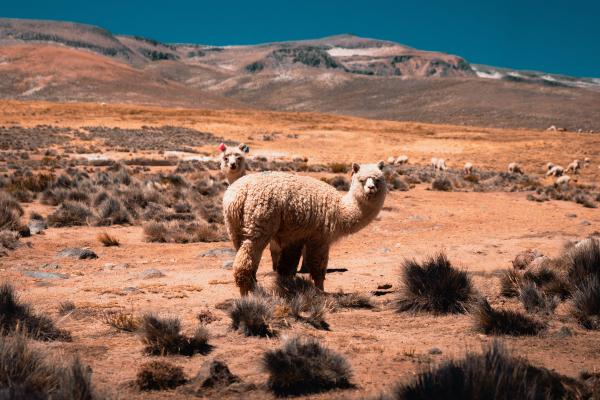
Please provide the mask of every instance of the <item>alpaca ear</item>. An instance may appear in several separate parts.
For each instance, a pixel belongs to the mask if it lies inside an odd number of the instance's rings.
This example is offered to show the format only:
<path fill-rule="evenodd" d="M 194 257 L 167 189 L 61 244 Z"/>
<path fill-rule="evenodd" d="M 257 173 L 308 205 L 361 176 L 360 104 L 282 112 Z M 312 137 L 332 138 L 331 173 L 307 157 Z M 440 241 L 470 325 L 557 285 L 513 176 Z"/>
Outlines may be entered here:
<path fill-rule="evenodd" d="M 226 149 L 227 148 L 225 144 L 224 143 L 220 143 L 220 146 L 219 144 L 218 149 L 222 152 L 224 152 Z"/>
<path fill-rule="evenodd" d="M 382 160 L 381 160 L 377 163 L 377 167 L 381 170 L 383 170 L 385 166 L 385 162 Z"/>
<path fill-rule="evenodd" d="M 249 150 L 249 146 L 244 143 L 242 143 L 239 145 L 239 149 L 245 153 L 248 153 L 250 149 Z"/>
<path fill-rule="evenodd" d="M 360 165 L 356 163 L 352 163 L 352 172 L 353 174 L 358 172 L 360 169 Z"/>

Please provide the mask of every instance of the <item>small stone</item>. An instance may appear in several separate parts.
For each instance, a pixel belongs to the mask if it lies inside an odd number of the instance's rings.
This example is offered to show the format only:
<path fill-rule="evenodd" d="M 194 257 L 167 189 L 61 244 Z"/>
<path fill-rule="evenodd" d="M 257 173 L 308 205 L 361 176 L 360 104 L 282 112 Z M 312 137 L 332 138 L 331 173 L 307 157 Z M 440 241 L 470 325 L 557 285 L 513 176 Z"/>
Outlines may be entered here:
<path fill-rule="evenodd" d="M 565 217 L 572 218 L 577 218 L 577 215 L 574 213 L 569 213 L 565 215 L 567 216 Z"/>
<path fill-rule="evenodd" d="M 436 347 L 433 347 L 429 349 L 428 352 L 430 355 L 437 355 L 442 354 L 442 350 Z"/>
<path fill-rule="evenodd" d="M 126 287 L 122 289 L 122 292 L 125 294 L 134 294 L 139 293 L 142 291 L 135 287 Z"/>
<path fill-rule="evenodd" d="M 233 268 L 233 260 L 223 261 L 222 268 L 224 269 L 228 269 L 228 270 Z"/>
<path fill-rule="evenodd" d="M 142 279 L 146 279 L 159 278 L 165 276 L 165 274 L 161 271 L 157 269 L 147 269 L 141 273 L 139 277 Z"/>
<path fill-rule="evenodd" d="M 227 256 L 235 256 L 236 252 L 234 249 L 228 248 L 218 248 L 214 249 L 208 250 L 198 255 L 201 257 L 208 257 Z"/>
<path fill-rule="evenodd" d="M 31 234 L 33 235 L 42 233 L 47 227 L 46 223 L 42 220 L 33 219 L 29 221 L 28 226 Z"/>
<path fill-rule="evenodd" d="M 593 224 L 590 221 L 586 220 L 582 220 L 581 223 L 581 225 L 585 226 L 589 226 Z"/>
<path fill-rule="evenodd" d="M 377 289 L 381 290 L 385 290 L 390 289 L 392 288 L 392 284 L 386 283 L 384 284 L 378 285 Z"/>
<path fill-rule="evenodd" d="M 37 279 L 69 279 L 69 275 L 65 274 L 36 271 L 25 271 L 24 270 L 23 275 Z"/>
<path fill-rule="evenodd" d="M 555 335 L 559 338 L 565 338 L 573 336 L 573 332 L 572 331 L 569 327 L 564 326 L 560 328 Z"/>
<path fill-rule="evenodd" d="M 44 264 L 39 268 L 44 269 L 56 270 L 60 268 L 61 267 L 57 264 L 56 264 L 50 263 L 52 264 Z"/>
<path fill-rule="evenodd" d="M 255 385 L 251 384 L 245 383 L 237 376 L 231 373 L 229 369 L 225 363 L 221 361 L 213 360 L 204 363 L 196 376 L 190 380 L 188 384 L 177 389 L 185 393 L 200 396 L 215 397 L 207 394 L 217 391 L 221 394 L 225 392 L 241 393 L 256 389 Z"/>
<path fill-rule="evenodd" d="M 57 256 L 62 257 L 72 257 L 78 259 L 96 259 L 98 258 L 97 254 L 90 249 L 86 248 L 67 248 L 62 250 L 57 253 Z"/>

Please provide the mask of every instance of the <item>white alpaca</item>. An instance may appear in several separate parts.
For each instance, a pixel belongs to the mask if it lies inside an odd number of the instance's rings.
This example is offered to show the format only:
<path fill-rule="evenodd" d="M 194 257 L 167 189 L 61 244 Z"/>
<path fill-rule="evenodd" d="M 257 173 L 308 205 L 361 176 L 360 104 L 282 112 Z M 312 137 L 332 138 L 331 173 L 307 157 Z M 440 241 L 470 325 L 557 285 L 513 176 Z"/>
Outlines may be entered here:
<path fill-rule="evenodd" d="M 575 160 L 569 164 L 566 169 L 566 171 L 570 171 L 576 174 L 583 166 L 583 162 L 582 164 L 579 160 Z"/>
<path fill-rule="evenodd" d="M 447 167 L 446 168 L 445 160 L 441 158 L 432 158 L 431 161 L 431 163 L 434 168 L 434 170 L 445 171 Z"/>
<path fill-rule="evenodd" d="M 556 165 L 551 168 L 551 169 L 547 171 L 546 175 L 549 176 L 561 177 L 564 173 L 564 169 L 562 166 Z"/>
<path fill-rule="evenodd" d="M 566 175 L 562 175 L 556 180 L 555 185 L 558 186 L 568 187 L 570 183 L 571 179 L 570 176 Z"/>
<path fill-rule="evenodd" d="M 466 162 L 463 168 L 463 173 L 466 175 L 472 175 L 474 167 L 472 163 L 470 162 Z"/>
<path fill-rule="evenodd" d="M 408 156 L 404 155 L 402 155 L 397 158 L 396 159 L 394 163 L 398 165 L 400 165 L 407 164 L 409 160 Z"/>
<path fill-rule="evenodd" d="M 246 159 L 245 155 L 249 152 L 249 147 L 243 143 L 236 147 L 228 147 L 222 142 L 219 147 L 221 151 L 221 159 L 220 164 L 221 170 L 226 176 L 228 183 L 231 184 L 241 177 L 245 175 L 246 171 Z"/>
<path fill-rule="evenodd" d="M 352 164 L 352 180 L 349 192 L 343 196 L 333 187 L 319 180 L 309 177 L 276 172 L 251 174 L 238 180 L 226 190 L 223 201 L 223 210 L 227 228 L 237 253 L 234 262 L 234 278 L 243 296 L 255 287 L 256 273 L 263 250 L 272 241 L 278 242 L 281 248 L 285 248 L 288 244 L 302 242 L 306 245 L 305 260 L 313 280 L 318 288 L 323 289 L 330 245 L 342 237 L 356 232 L 368 225 L 378 214 L 382 207 L 386 196 L 386 183 L 383 171 L 384 163 L 365 165 Z M 281 274 L 294 274 L 296 269 L 292 271 L 277 271 Z"/>
<path fill-rule="evenodd" d="M 546 170 L 549 171 L 556 165 L 551 162 L 548 162 L 546 165 Z"/>
<path fill-rule="evenodd" d="M 524 174 L 523 170 L 519 164 L 515 162 L 511 162 L 508 166 L 508 173 L 515 174 L 513 173 Z"/>
<path fill-rule="evenodd" d="M 249 147 L 245 144 L 241 144 L 237 147 L 228 147 L 222 142 L 219 147 L 221 151 L 221 171 L 225 174 L 230 185 L 240 178 L 246 175 L 247 167 L 246 155 L 249 151 Z M 298 266 L 304 246 L 302 242 L 291 244 L 283 249 L 278 242 L 272 241 L 270 245 L 270 249 L 272 260 L 273 270 L 283 269 L 287 270 Z"/>

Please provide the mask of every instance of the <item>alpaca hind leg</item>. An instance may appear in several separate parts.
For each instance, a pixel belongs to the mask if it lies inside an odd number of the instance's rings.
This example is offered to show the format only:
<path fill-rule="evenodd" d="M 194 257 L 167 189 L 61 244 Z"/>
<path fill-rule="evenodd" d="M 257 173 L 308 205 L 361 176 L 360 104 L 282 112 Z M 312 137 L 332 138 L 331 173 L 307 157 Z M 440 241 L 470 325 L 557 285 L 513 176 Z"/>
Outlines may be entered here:
<path fill-rule="evenodd" d="M 273 271 L 277 272 L 279 263 L 280 262 L 282 250 L 280 244 L 275 240 L 271 240 L 270 245 L 270 252 L 271 254 Z"/>
<path fill-rule="evenodd" d="M 234 260 L 234 277 L 236 284 L 240 290 L 241 295 L 244 296 L 254 289 L 256 282 L 256 274 L 260 261 L 262 253 L 268 242 L 268 239 L 255 239 L 251 240 L 247 239 L 242 242 Z"/>
<path fill-rule="evenodd" d="M 279 275 L 294 276 L 298 267 L 299 261 L 302 254 L 303 242 L 296 242 L 294 243 L 286 244 L 282 250 L 281 255 L 276 270 Z"/>
<path fill-rule="evenodd" d="M 316 287 L 324 291 L 324 283 L 326 271 L 328 263 L 329 249 L 329 245 L 325 243 L 312 243 L 306 245 L 305 262 L 309 269 L 311 277 L 313 280 Z"/>

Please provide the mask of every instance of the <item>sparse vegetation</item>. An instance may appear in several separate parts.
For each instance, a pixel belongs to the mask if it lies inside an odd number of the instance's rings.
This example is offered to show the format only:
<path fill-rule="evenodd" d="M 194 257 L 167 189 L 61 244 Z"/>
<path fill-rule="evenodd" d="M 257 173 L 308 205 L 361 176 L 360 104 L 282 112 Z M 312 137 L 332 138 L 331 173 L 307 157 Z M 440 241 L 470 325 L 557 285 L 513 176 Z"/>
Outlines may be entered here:
<path fill-rule="evenodd" d="M 452 183 L 445 174 L 433 180 L 432 184 L 432 188 L 433 190 L 442 191 L 452 191 L 453 187 Z"/>
<path fill-rule="evenodd" d="M 294 337 L 285 341 L 282 348 L 266 352 L 263 358 L 263 368 L 269 373 L 268 386 L 274 393 L 280 396 L 298 395 L 322 392 L 337 388 L 349 388 L 353 386 L 351 382 L 352 374 L 350 366 L 342 356 L 322 346 L 316 339 Z"/>
<path fill-rule="evenodd" d="M 232 329 L 241 331 L 247 336 L 274 336 L 275 334 L 271 327 L 273 316 L 274 308 L 269 300 L 262 296 L 251 295 L 234 300 L 233 305 L 229 313 L 232 323 Z"/>
<path fill-rule="evenodd" d="M 500 335 L 511 335 L 515 336 L 524 335 L 536 335 L 546 327 L 545 324 L 535 319 L 520 312 L 506 309 L 500 310 L 493 309 L 486 299 L 482 299 L 473 311 L 473 317 L 475 322 L 475 326 L 477 330 L 487 334 Z"/>
<path fill-rule="evenodd" d="M 431 312 L 435 314 L 456 313 L 465 313 L 474 297 L 474 290 L 470 279 L 466 272 L 454 268 L 444 253 L 440 253 L 420 263 L 414 260 L 406 260 L 403 265 L 401 281 L 402 287 L 397 304 L 397 310 L 401 312 L 405 311 L 418 312 Z"/>
<path fill-rule="evenodd" d="M 136 383 L 139 389 L 143 391 L 172 389 L 177 387 L 186 383 L 187 381 L 182 368 L 166 361 L 160 361 L 156 360 L 145 363 L 141 365 L 137 373 L 136 379 Z"/>
<path fill-rule="evenodd" d="M 77 308 L 76 307 L 75 303 L 69 300 L 65 300 L 59 304 L 58 311 L 59 315 L 65 315 L 75 310 Z"/>
<path fill-rule="evenodd" d="M 126 312 L 122 310 L 116 310 L 104 313 L 103 318 L 103 322 L 120 331 L 129 332 L 137 332 L 141 325 L 141 321 L 139 317 L 130 312 Z"/>
<path fill-rule="evenodd" d="M 160 318 L 151 314 L 147 314 L 143 316 L 141 326 L 141 337 L 142 341 L 145 345 L 145 353 L 151 355 L 161 355 L 178 354 L 191 356 L 197 353 L 202 354 L 207 354 L 213 348 L 208 344 L 209 334 L 205 327 L 201 326 L 197 327 L 192 336 L 188 337 L 181 334 L 181 324 L 179 319 L 174 317 L 168 318 Z"/>
<path fill-rule="evenodd" d="M 25 336 L 18 335 L 0 336 L 0 393 L 4 399 L 58 399 L 91 400 L 98 398 L 93 390 L 91 382 L 91 370 L 81 364 L 77 358 L 69 363 L 48 360 L 47 356 L 40 351 L 29 348 Z"/>
<path fill-rule="evenodd" d="M 511 356 L 499 342 L 495 342 L 481 354 L 468 353 L 464 359 L 449 361 L 421 373 L 410 383 L 397 386 L 392 393 L 379 397 L 386 400 L 424 399 L 431 400 L 442 399 L 446 400 L 463 399 L 558 399 L 579 398 L 586 390 L 583 385 L 575 380 L 544 368 L 533 366 L 523 359 Z"/>
<path fill-rule="evenodd" d="M 47 341 L 54 340 L 60 340 L 67 341 L 71 340 L 71 335 L 66 331 L 57 328 L 49 318 L 43 315 L 35 314 L 32 310 L 30 305 L 25 303 L 20 302 L 18 297 L 12 285 L 5 283 L 0 286 L 0 333 L 7 334 L 13 332 L 23 332 L 35 339 Z"/>
<path fill-rule="evenodd" d="M 597 276 L 592 276 L 578 286 L 574 292 L 573 297 L 573 306 L 571 311 L 573 315 L 581 325 L 587 329 L 600 329 L 600 280 Z"/>
<path fill-rule="evenodd" d="M 120 243 L 118 239 L 114 236 L 110 235 L 106 232 L 101 232 L 103 233 L 98 234 L 97 238 L 99 242 L 103 244 L 105 247 L 120 246 Z"/>
<path fill-rule="evenodd" d="M 77 202 L 67 201 L 61 204 L 57 210 L 48 216 L 47 221 L 49 226 L 54 227 L 63 227 L 87 225 L 92 215 L 91 211 L 85 204 Z"/>

